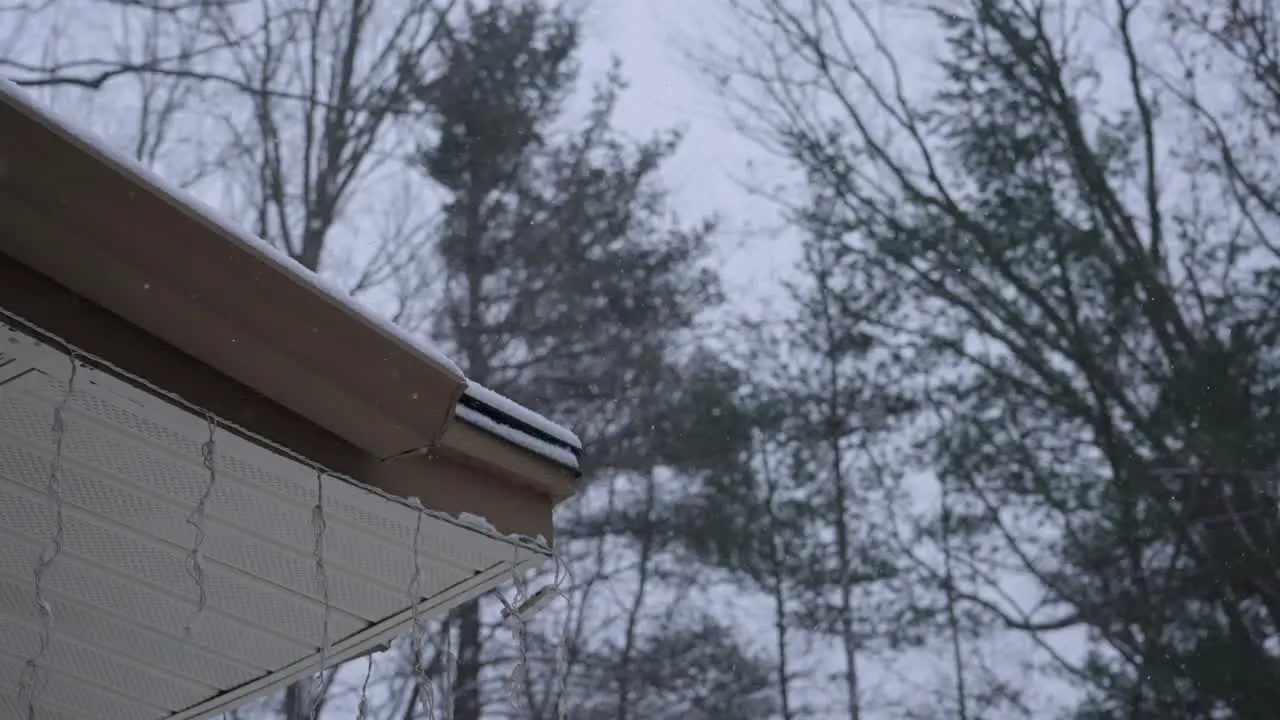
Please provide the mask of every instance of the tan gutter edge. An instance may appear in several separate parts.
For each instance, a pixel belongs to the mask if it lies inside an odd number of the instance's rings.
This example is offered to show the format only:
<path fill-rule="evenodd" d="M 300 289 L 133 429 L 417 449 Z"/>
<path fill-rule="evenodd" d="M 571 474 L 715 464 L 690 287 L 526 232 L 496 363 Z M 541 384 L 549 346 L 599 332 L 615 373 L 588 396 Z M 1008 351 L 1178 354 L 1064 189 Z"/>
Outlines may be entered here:
<path fill-rule="evenodd" d="M 558 503 L 576 494 L 580 473 L 489 432 L 458 419 L 455 414 L 453 421 L 446 428 L 437 449 L 440 454 L 474 466 L 480 467 L 549 496 Z"/>
<path fill-rule="evenodd" d="M 177 196 L 147 172 L 116 157 L 42 111 L 0 82 L 0 161 L 6 171 L 0 178 L 0 197 L 11 226 L 0 251 L 72 291 L 381 457 L 439 441 L 467 384 L 459 369 L 327 292 L 292 263 L 242 235 L 197 204 Z M 190 241 L 175 249 L 172 238 L 186 235 Z M 294 319 L 308 324 L 312 332 L 289 325 Z"/>
<path fill-rule="evenodd" d="M 361 423 L 329 423 L 326 429 L 385 459 L 437 450 L 560 500 L 574 494 L 580 473 L 491 432 L 459 420 L 456 412 L 469 384 L 462 371 L 442 355 L 426 349 L 337 296 L 300 266 L 232 226 L 193 198 L 181 196 L 152 173 L 116 155 L 35 104 L 0 79 L 0 127 L 17 129 L 9 154 L 28 163 L 8 166 L 10 184 L 0 175 L 0 207 L 7 207 L 16 230 L 56 223 L 61 231 L 35 246 L 14 238 L 0 247 L 22 263 L 150 333 L 324 426 L 328 416 L 317 409 L 327 404 L 305 395 L 338 392 L 350 403 L 362 397 Z M 340 348 L 373 364 L 389 351 L 431 369 L 438 390 L 419 414 L 411 414 L 403 401 L 392 411 L 384 402 L 398 398 L 371 396 L 358 374 L 316 364 L 315 342 L 284 342 L 257 322 L 281 307 L 247 309 L 235 300 L 240 294 L 258 289 L 264 284 L 304 289 L 312 299 L 304 307 L 289 305 L 285 309 L 304 316 L 326 307 L 379 339 L 378 348 L 362 343 Z M 218 257 L 223 267 L 167 265 L 143 251 L 165 247 L 149 235 L 163 234 L 161 210 L 146 198 L 180 214 L 201 236 L 192 236 L 192 252 L 205 251 L 212 236 L 225 243 L 228 258 Z M 174 311 L 185 320 L 215 320 L 223 335 L 238 336 L 241 349 L 254 357 L 229 363 L 226 350 L 210 353 L 205 339 L 175 330 Z M 188 295 L 184 281 L 216 269 L 239 271 L 242 284 Z M 97 186 L 91 195 L 71 181 L 56 202 L 47 193 L 64 174 L 75 175 L 81 164 L 85 172 L 106 173 L 112 182 Z M 145 299 L 132 289 L 123 293 L 92 273 L 112 266 L 120 270 L 119 277 L 155 278 Z M 52 151 L 46 157 L 72 161 L 39 171 L 30 154 L 24 155 L 22 140 Z M 57 257 L 59 249 L 69 247 L 105 262 L 71 262 Z M 376 418 L 374 410 L 399 427 L 345 432 Z M 310 389 L 300 400 L 297 389 L 278 379 L 281 374 L 309 382 Z M 78 209 L 103 222 L 89 230 L 73 222 Z M 276 381 L 244 368 L 255 364 L 271 365 Z M 103 196 L 115 201 L 105 213 L 90 202 Z M 145 309 L 148 302 L 173 311 L 168 313 Z M 391 436 L 407 441 L 412 433 L 418 442 L 396 445 Z M 5 115 L 6 108 L 36 128 Z M 0 137 L 0 163 L 5 163 L 5 144 Z M 23 182 L 35 179 L 25 195 Z M 6 193 L 26 207 L 14 206 Z M 131 235 L 127 244 L 117 236 Z"/>
<path fill-rule="evenodd" d="M 85 133 L 35 104 L 13 83 L 0 79 L 0 102 L 25 116 L 146 192 L 168 204 L 220 236 L 241 251 L 254 257 L 301 288 L 305 288 L 330 306 L 343 312 L 400 349 L 465 385 L 468 380 L 457 366 L 446 358 L 429 351 L 419 344 L 408 339 L 388 324 L 354 307 L 336 289 L 328 287 L 321 278 L 280 253 L 267 243 L 236 227 L 195 197 L 175 190 L 151 171 L 113 152 L 87 137 Z"/>

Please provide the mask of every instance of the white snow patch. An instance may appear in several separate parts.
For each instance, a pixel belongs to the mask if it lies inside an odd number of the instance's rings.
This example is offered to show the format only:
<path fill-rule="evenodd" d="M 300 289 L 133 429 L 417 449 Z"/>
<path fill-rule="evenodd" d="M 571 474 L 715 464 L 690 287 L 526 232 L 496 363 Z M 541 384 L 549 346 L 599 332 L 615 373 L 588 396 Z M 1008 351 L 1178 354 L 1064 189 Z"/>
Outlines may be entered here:
<path fill-rule="evenodd" d="M 307 270 L 261 239 L 241 230 L 198 199 L 172 187 L 167 181 L 135 162 L 111 149 L 94 134 L 81 129 L 54 115 L 34 102 L 23 89 L 10 81 L 0 78 L 0 98 L 34 116 L 46 125 L 80 140 L 124 171 L 149 186 L 157 193 L 218 229 L 231 240 L 240 244 L 268 263 L 292 275 L 315 292 L 321 294 L 363 320 L 383 334 L 414 351 L 424 358 L 463 379 L 465 375 L 445 354 L 433 345 L 412 337 L 323 278 Z"/>
<path fill-rule="evenodd" d="M 336 474 L 330 476 L 372 493 L 407 505 L 424 516 L 442 521 L 480 533 L 488 537 L 540 553 L 555 553 L 552 545 L 541 533 L 531 536 L 519 533 L 502 533 L 487 519 L 471 513 L 463 512 L 455 515 L 427 508 L 418 496 L 397 496 L 349 477 Z"/>
<path fill-rule="evenodd" d="M 459 406 L 455 409 L 457 417 L 468 423 L 543 457 L 576 470 L 580 469 L 577 457 L 572 452 L 561 447 L 530 436 L 516 429 L 493 420 L 470 408 Z"/>
<path fill-rule="evenodd" d="M 501 533 L 490 521 L 483 517 L 469 512 L 461 512 L 455 516 L 451 516 L 427 509 L 418 497 L 410 496 L 405 499 L 417 509 L 429 515 L 442 515 L 447 517 L 456 524 L 482 533 L 488 536 L 525 546 L 532 545 L 534 549 L 541 551 L 549 551 L 552 547 L 545 537 L 540 533 L 532 537 L 517 533 Z"/>
<path fill-rule="evenodd" d="M 497 529 L 492 523 L 485 518 L 468 512 L 462 512 L 456 516 L 459 523 L 482 530 L 489 533 L 496 533 Z"/>
<path fill-rule="evenodd" d="M 463 512 L 455 516 L 457 523 L 482 532 L 488 535 L 500 537 L 513 541 L 519 540 L 521 544 L 532 542 L 539 550 L 551 550 L 551 545 L 541 533 L 531 537 L 520 534 L 501 534 L 493 524 L 485 518 L 468 512 Z"/>
<path fill-rule="evenodd" d="M 496 409 L 569 445 L 576 450 L 582 451 L 582 443 L 576 434 L 564 427 L 504 396 L 481 385 L 469 381 L 465 392 L 478 400 Z"/>

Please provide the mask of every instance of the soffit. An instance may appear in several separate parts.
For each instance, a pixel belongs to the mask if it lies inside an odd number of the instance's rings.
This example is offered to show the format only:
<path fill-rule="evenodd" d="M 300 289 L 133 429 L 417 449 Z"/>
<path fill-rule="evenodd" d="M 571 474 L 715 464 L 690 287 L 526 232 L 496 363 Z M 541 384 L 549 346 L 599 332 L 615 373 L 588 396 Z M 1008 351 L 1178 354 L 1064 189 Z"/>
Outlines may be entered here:
<path fill-rule="evenodd" d="M 61 483 L 63 543 L 42 584 L 54 614 L 52 641 L 44 658 L 48 682 L 38 697 L 49 705 L 42 717 L 93 718 L 197 717 L 212 714 L 314 669 L 325 634 L 325 599 L 317 581 L 313 509 L 323 482 L 322 557 L 328 589 L 328 636 L 333 642 L 332 661 L 351 656 L 403 629 L 411 614 L 410 585 L 417 567 L 424 612 L 438 612 L 501 582 L 513 563 L 528 565 L 545 559 L 546 551 L 415 507 L 394 497 L 338 477 L 321 475 L 313 466 L 234 433 L 217 429 L 214 485 L 200 522 L 205 536 L 200 552 L 207 606 L 197 613 L 200 594 L 189 564 L 196 535 L 191 516 L 210 479 L 200 451 L 209 434 L 208 419 L 100 370 L 80 366 L 68 396 L 71 362 L 65 353 L 14 328 L 0 328 L 0 635 L 0 719 L 24 717 L 25 709 L 13 693 L 25 664 L 38 650 L 41 638 L 32 572 L 57 527 L 47 490 L 54 450 L 53 411 L 65 400 Z"/>

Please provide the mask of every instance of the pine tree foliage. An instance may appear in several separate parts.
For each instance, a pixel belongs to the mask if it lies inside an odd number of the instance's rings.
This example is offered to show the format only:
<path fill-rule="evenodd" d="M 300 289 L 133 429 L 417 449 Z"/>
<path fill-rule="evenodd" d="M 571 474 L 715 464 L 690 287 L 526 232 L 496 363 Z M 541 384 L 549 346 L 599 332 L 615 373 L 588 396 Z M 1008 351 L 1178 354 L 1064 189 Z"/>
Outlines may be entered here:
<path fill-rule="evenodd" d="M 438 274 L 441 294 L 428 308 L 434 333 L 449 344 L 469 377 L 571 424 L 587 440 L 586 481 L 631 498 L 620 513 L 584 514 L 561 538 L 595 542 L 616 538 L 640 549 L 640 580 L 630 605 L 627 637 L 585 637 L 571 649 L 572 673 L 605 673 L 604 683 L 570 683 L 571 717 L 603 705 L 649 707 L 670 717 L 697 717 L 697 707 L 714 693 L 720 707 L 701 716 L 718 717 L 754 697 L 727 677 L 720 691 L 705 685 L 717 661 L 752 666 L 723 627 L 703 623 L 689 629 L 648 623 L 652 587 L 644 581 L 661 562 L 658 535 L 665 505 L 642 501 L 659 471 L 707 472 L 721 454 L 707 444 L 725 393 L 734 389 L 712 353 L 689 348 L 696 319 L 721 299 L 715 276 L 704 266 L 710 223 L 683 224 L 671 211 L 658 173 L 679 139 L 670 133 L 636 143 L 614 128 L 614 114 L 624 85 L 615 68 L 592 90 L 584 116 L 573 111 L 579 93 L 579 20 L 566 9 L 533 0 L 468 5 L 463 19 L 444 40 L 444 70 L 419 73 L 404 104 L 417 112 L 425 134 L 413 160 L 444 194 L 437 241 L 424 271 Z M 482 653 L 481 611 L 473 605 L 459 612 L 458 719 L 473 720 L 500 698 L 484 692 L 485 677 L 502 673 L 499 650 Z M 549 718 L 558 683 L 553 674 L 557 627 L 538 639 L 541 686 L 529 689 L 526 705 Z M 700 633 L 715 644 L 689 642 Z M 658 671 L 662 659 L 676 664 Z"/>
<path fill-rule="evenodd" d="M 541 408 L 549 408 L 597 441 L 590 462 L 599 467 L 645 467 L 645 449 L 631 444 L 640 428 L 628 427 L 620 412 L 599 404 L 606 397 L 617 410 L 661 377 L 673 334 L 691 327 L 696 314 L 719 300 L 714 277 L 703 268 L 709 224 L 682 225 L 672 216 L 656 174 L 679 138 L 669 134 L 636 144 L 614 130 L 613 117 L 623 82 L 611 72 L 593 92 L 585 119 L 577 119 L 567 110 L 578 83 L 577 20 L 563 10 L 550 10 L 535 2 L 520 2 L 470 8 L 467 22 L 449 38 L 446 71 L 421 82 L 412 97 L 435 135 L 418 153 L 423 170 L 447 191 L 438 252 L 445 290 L 436 332 L 457 346 L 469 375 Z"/>

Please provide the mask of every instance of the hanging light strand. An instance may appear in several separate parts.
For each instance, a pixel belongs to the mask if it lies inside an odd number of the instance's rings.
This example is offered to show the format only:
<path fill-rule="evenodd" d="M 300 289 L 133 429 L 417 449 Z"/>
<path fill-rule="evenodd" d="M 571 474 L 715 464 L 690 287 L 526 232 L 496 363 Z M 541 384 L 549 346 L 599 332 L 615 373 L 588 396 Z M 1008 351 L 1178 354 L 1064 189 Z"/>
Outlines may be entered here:
<path fill-rule="evenodd" d="M 510 603 L 500 593 L 496 594 L 503 605 L 504 621 L 512 625 L 517 646 L 518 656 L 516 664 L 512 669 L 508 684 L 509 702 L 518 717 L 525 713 L 524 693 L 527 687 L 528 661 L 527 617 L 520 611 L 527 603 L 527 585 L 523 576 L 519 569 L 519 548 L 513 548 L 513 557 L 510 570 L 515 592 Z"/>
<path fill-rule="evenodd" d="M 368 720 L 370 710 L 369 703 L 368 690 L 373 671 L 374 663 L 374 654 L 370 653 L 366 658 L 366 669 L 361 687 L 357 708 L 357 720 Z"/>
<path fill-rule="evenodd" d="M 428 718 L 435 718 L 435 691 L 423 661 L 425 628 L 421 612 L 421 599 L 423 595 L 420 545 L 423 522 L 425 514 L 418 498 L 409 498 L 418 509 L 413 536 L 413 567 L 408 590 L 412 617 L 410 632 L 410 648 L 412 655 L 413 667 L 423 714 Z"/>
<path fill-rule="evenodd" d="M 232 430 L 287 458 L 315 467 L 314 462 L 291 449 L 224 419 L 217 419 L 205 408 L 131 373 L 101 358 L 64 344 L 71 363 L 71 370 L 64 397 L 55 409 L 53 423 L 55 451 L 50 467 L 49 494 L 54 506 L 55 524 L 53 536 L 36 565 L 35 602 L 41 621 L 41 639 L 38 653 L 24 664 L 19 681 L 19 703 L 25 696 L 29 720 L 35 718 L 35 695 L 40 686 L 40 668 L 52 634 L 53 610 L 46 597 L 44 587 L 45 576 L 61 551 L 65 532 L 61 494 L 63 441 L 66 432 L 65 411 L 73 396 L 81 359 L 88 358 L 102 371 L 128 380 L 140 388 L 177 406 L 206 417 L 211 427 L 210 439 L 201 448 L 210 477 L 196 511 L 187 519 L 197 533 L 192 551 L 188 556 L 188 569 L 198 587 L 199 596 L 195 616 L 184 629 L 188 632 L 207 604 L 203 552 L 205 516 L 218 479 L 218 467 L 214 429 Z M 421 570 L 418 549 L 423 516 L 456 525 L 463 522 L 447 513 L 426 509 L 417 498 L 405 498 L 346 475 L 327 473 L 361 490 L 388 501 L 412 506 L 419 514 L 415 536 L 415 574 L 412 600 L 415 632 L 412 640 L 417 652 L 416 664 L 422 681 L 429 677 L 422 663 Z M 330 631 L 331 606 L 323 554 L 324 514 L 323 502 L 318 502 L 313 515 L 313 526 L 317 526 L 316 537 L 317 578 L 324 598 L 324 641 L 321 648 L 321 666 L 327 665 L 331 650 Z M 476 528 L 467 523 L 466 528 L 538 553 L 548 552 L 548 543 L 540 537 L 500 536 L 494 531 Z M 543 605 L 544 589 L 514 606 L 503 601 L 508 611 L 521 618 Z M 31 334 L 44 334 L 44 330 L 0 307 L 0 317 L 7 324 Z M 433 686 L 428 682 L 422 682 L 423 703 L 431 717 L 434 703 Z M 451 685 L 456 679 L 456 654 L 446 651 L 446 674 Z M 453 709 L 450 705 L 445 712 L 452 718 Z M 318 684 L 324 686 L 322 674 Z"/>
<path fill-rule="evenodd" d="M 500 592 L 496 595 L 503 606 L 501 615 L 504 623 L 512 627 L 519 653 L 518 659 L 509 679 L 509 702 L 519 715 L 525 712 L 524 694 L 527 688 L 529 669 L 528 642 L 528 628 L 531 618 L 539 611 L 563 596 L 563 585 L 570 576 L 567 565 L 562 563 L 557 552 L 552 552 L 555 568 L 552 582 L 531 594 L 527 590 L 527 583 L 519 568 L 519 548 L 515 548 L 516 557 L 512 559 L 511 570 L 515 593 L 510 602 Z M 559 719 L 565 718 L 563 697 L 567 688 L 567 652 L 562 643 L 557 652 L 554 672 L 560 683 L 560 690 L 555 699 L 554 715 Z"/>
<path fill-rule="evenodd" d="M 217 422 L 212 413 L 205 412 L 208 436 L 201 448 L 203 465 L 207 474 L 207 480 L 193 511 L 186 519 L 186 523 L 194 529 L 195 537 L 192 548 L 187 557 L 187 569 L 197 588 L 197 609 L 184 628 L 184 634 L 188 636 L 193 632 L 194 625 L 207 609 L 207 594 L 203 559 L 203 548 L 206 537 L 205 523 L 209 503 L 214 491 L 217 480 L 217 455 L 216 440 Z"/>
<path fill-rule="evenodd" d="M 75 351 L 68 349 L 70 372 L 63 396 L 54 408 L 51 429 L 53 451 L 47 478 L 47 495 L 52 509 L 54 526 L 52 536 L 42 551 L 34 570 L 34 585 L 35 607 L 40 620 L 40 634 L 37 653 L 25 663 L 19 679 L 19 696 L 25 698 L 28 720 L 35 720 L 37 699 L 42 683 L 42 663 L 51 643 L 54 623 L 54 609 L 46 594 L 46 576 L 63 550 L 65 529 L 64 500 L 62 487 L 64 447 L 67 430 L 66 423 L 66 412 L 74 395 L 79 364 Z"/>
<path fill-rule="evenodd" d="M 479 528 L 445 512 L 427 509 L 418 500 L 404 497 L 351 476 L 326 470 L 328 476 L 388 502 L 410 506 L 432 519 L 462 527 L 471 532 L 478 532 L 494 540 L 517 544 L 532 551 L 546 553 L 549 548 L 544 538 L 519 535 L 502 535 L 491 529 Z M 63 343 L 68 353 L 81 360 L 90 360 L 97 369 L 114 376 L 126 379 L 135 386 L 155 396 L 198 415 L 205 415 L 208 410 L 169 390 L 127 371 L 100 357 Z M 305 456 L 293 449 L 224 418 L 218 418 L 219 427 L 224 431 L 231 430 L 285 458 L 310 467 L 316 467 L 314 459 Z M 0 321 L 27 334 L 46 335 L 44 329 L 0 307 Z"/>
<path fill-rule="evenodd" d="M 556 720 L 567 720 L 567 710 L 565 701 L 568 691 L 569 672 L 568 663 L 568 640 L 569 634 L 566 630 L 565 637 L 558 645 L 556 651 L 555 675 L 558 679 L 558 686 L 554 701 L 553 716 Z M 571 575 L 568 565 L 563 563 L 560 555 L 557 549 L 553 549 L 554 576 L 553 588 L 557 596 L 564 596 L 563 586 L 566 580 L 571 580 Z"/>
<path fill-rule="evenodd" d="M 317 590 L 323 602 L 320 656 L 318 671 L 315 680 L 314 697 L 312 702 L 311 715 L 312 720 L 317 718 L 324 699 L 325 691 L 324 675 L 328 664 L 328 659 L 331 648 L 330 629 L 332 609 L 329 594 L 329 586 L 327 569 L 324 557 L 324 544 L 327 522 L 325 513 L 324 482 L 324 470 L 317 470 L 316 477 L 317 482 L 316 503 L 312 511 L 311 521 L 314 541 L 313 550 Z"/>

